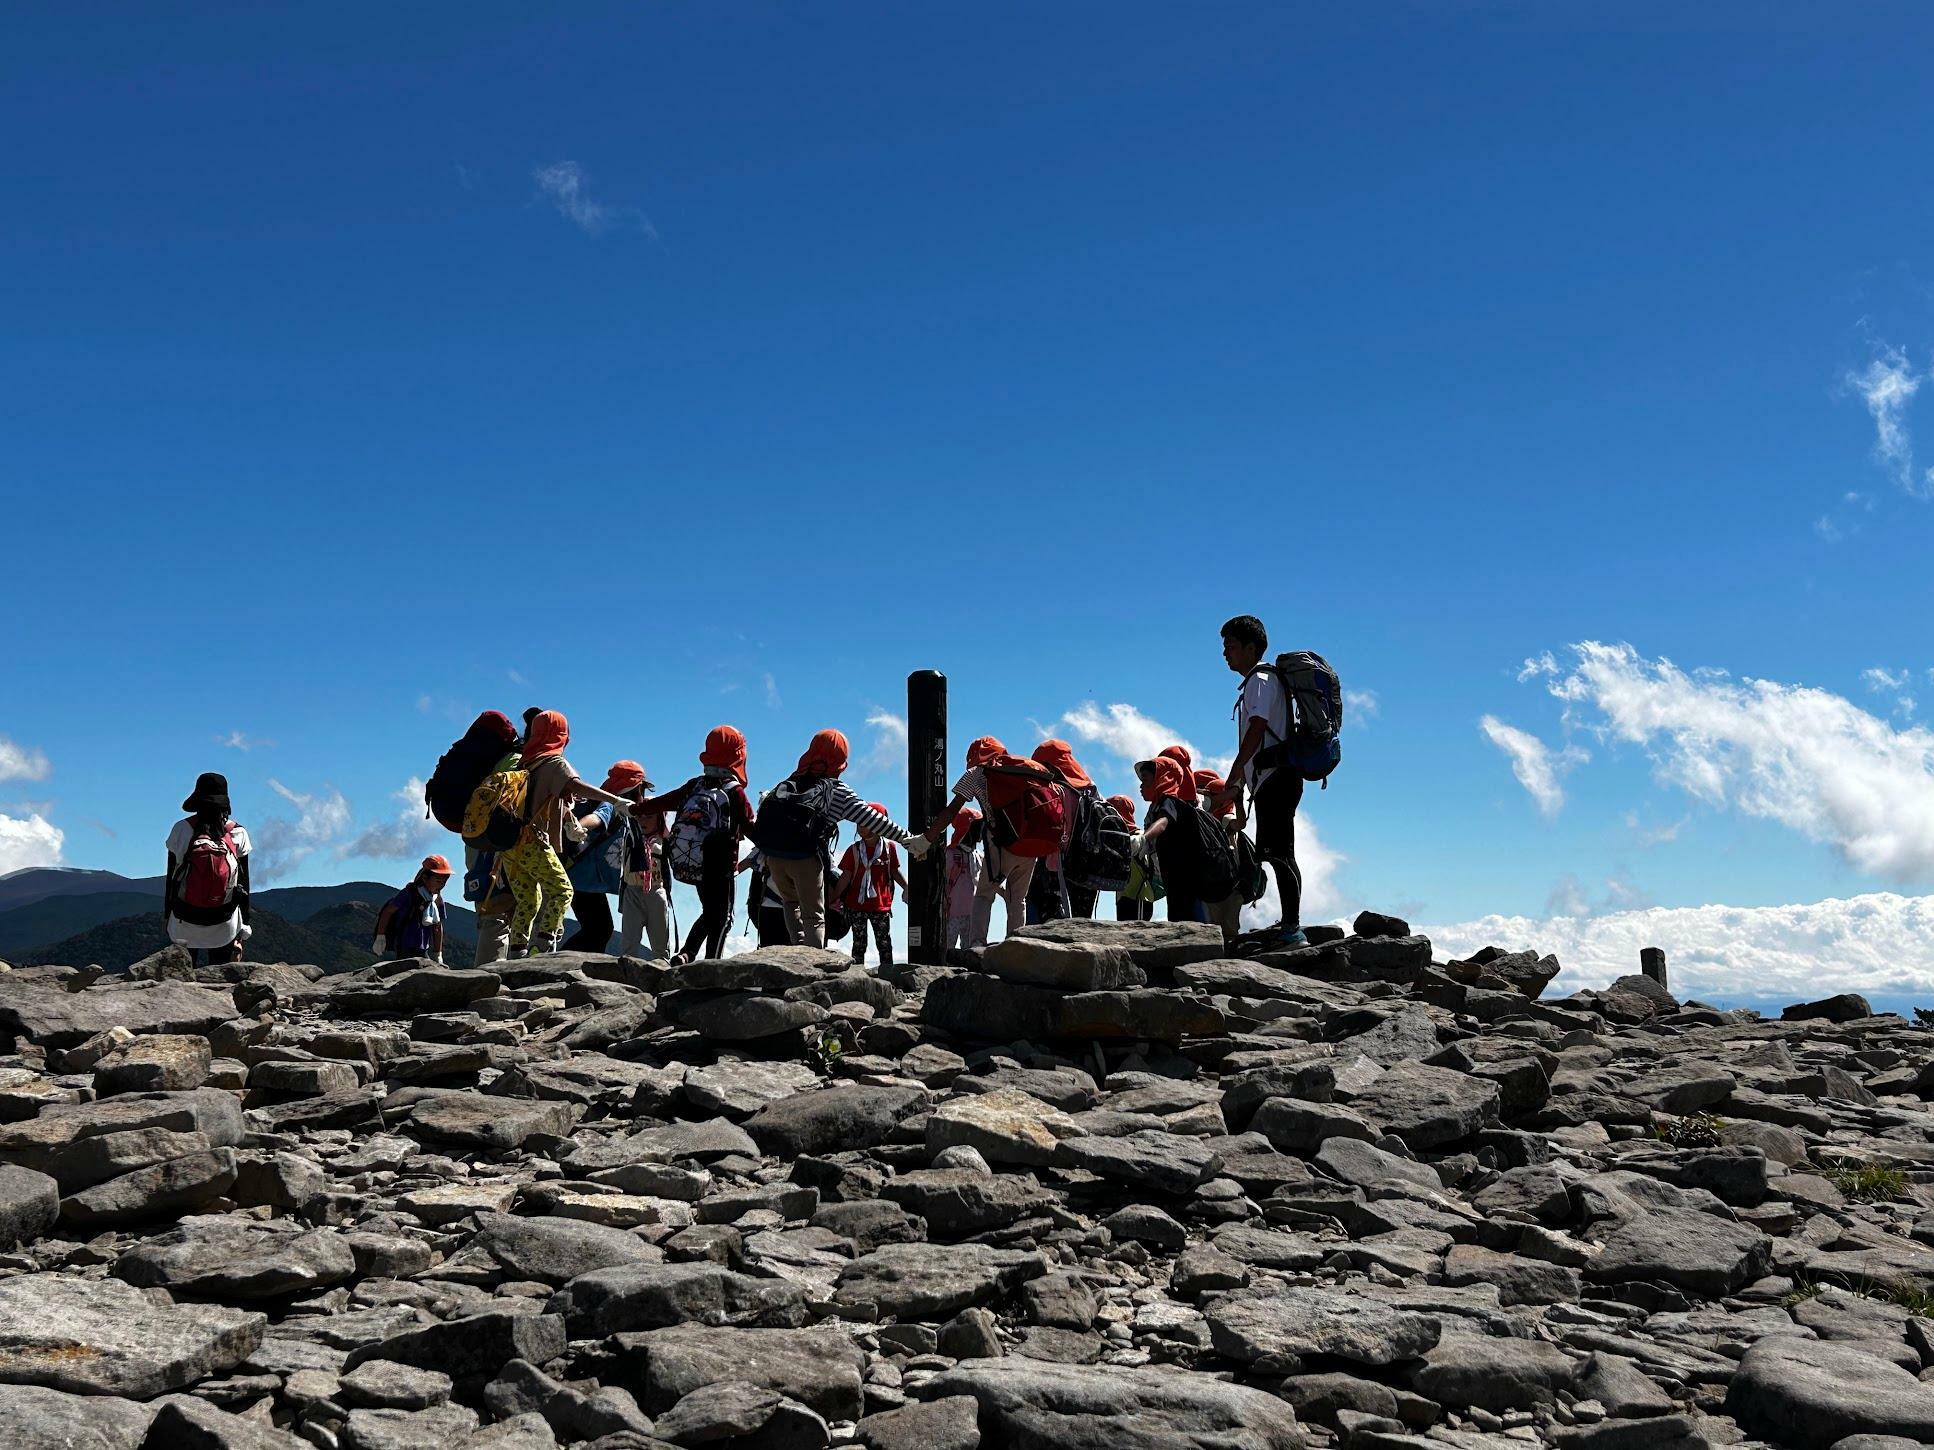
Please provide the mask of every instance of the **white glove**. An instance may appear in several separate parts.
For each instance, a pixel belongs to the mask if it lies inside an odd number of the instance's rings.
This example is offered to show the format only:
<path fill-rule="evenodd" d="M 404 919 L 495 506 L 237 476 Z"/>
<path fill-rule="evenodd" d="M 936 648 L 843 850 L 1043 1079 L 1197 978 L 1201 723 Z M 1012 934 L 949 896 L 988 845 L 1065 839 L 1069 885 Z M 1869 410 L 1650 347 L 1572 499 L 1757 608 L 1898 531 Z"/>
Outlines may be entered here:
<path fill-rule="evenodd" d="M 932 844 L 924 835 L 913 834 L 905 845 L 909 853 L 916 860 L 925 858 L 932 849 Z"/>
<path fill-rule="evenodd" d="M 373 940 L 371 949 L 373 954 L 380 958 L 388 955 L 387 939 L 381 936 L 377 936 Z"/>
<path fill-rule="evenodd" d="M 241 926 L 237 940 L 242 941 L 246 941 L 252 937 L 252 926 L 246 923 Z"/>

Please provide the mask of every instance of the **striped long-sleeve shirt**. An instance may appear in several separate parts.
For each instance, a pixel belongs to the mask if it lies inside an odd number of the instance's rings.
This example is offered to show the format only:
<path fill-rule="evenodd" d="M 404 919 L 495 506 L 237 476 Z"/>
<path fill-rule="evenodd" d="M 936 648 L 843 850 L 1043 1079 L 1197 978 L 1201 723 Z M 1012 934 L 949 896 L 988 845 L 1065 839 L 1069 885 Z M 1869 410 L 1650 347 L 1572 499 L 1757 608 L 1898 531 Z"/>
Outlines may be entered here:
<path fill-rule="evenodd" d="M 826 810 L 833 820 L 853 822 L 858 829 L 902 843 L 909 842 L 912 834 L 866 803 L 842 780 L 834 779 Z"/>

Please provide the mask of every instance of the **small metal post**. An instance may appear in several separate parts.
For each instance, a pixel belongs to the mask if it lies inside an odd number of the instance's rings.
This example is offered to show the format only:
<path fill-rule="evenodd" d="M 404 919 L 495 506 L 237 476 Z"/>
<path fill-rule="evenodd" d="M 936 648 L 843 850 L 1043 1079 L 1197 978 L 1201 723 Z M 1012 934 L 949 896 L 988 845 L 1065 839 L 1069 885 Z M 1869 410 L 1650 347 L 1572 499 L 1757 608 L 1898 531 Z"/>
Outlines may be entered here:
<path fill-rule="evenodd" d="M 1669 990 L 1666 956 L 1662 948 L 1646 947 L 1640 950 L 1640 962 L 1642 975 Z"/>
<path fill-rule="evenodd" d="M 939 671 L 921 670 L 908 676 L 908 828 L 919 832 L 928 828 L 944 811 L 949 801 L 947 767 L 947 682 Z M 908 920 L 908 960 L 915 965 L 941 965 L 945 956 L 946 879 L 945 856 L 937 849 L 924 860 L 909 862 L 907 902 Z"/>

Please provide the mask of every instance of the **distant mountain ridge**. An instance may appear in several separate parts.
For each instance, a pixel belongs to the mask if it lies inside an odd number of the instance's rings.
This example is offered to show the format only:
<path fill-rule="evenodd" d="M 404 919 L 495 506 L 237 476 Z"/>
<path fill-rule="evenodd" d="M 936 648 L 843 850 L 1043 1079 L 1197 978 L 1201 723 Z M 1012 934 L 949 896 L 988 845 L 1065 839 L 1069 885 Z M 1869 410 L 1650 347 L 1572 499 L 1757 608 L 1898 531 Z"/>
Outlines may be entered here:
<path fill-rule="evenodd" d="M 163 878 L 133 879 L 110 872 L 55 868 L 29 868 L 0 878 L 0 959 L 25 964 L 97 965 L 119 971 L 167 944 L 159 909 Z M 368 965 L 376 913 L 400 887 L 362 880 L 335 885 L 270 888 L 253 892 L 250 960 L 290 961 L 342 971 Z M 474 952 L 476 917 L 469 909 L 447 901 L 446 954 L 450 960 L 467 960 Z"/>

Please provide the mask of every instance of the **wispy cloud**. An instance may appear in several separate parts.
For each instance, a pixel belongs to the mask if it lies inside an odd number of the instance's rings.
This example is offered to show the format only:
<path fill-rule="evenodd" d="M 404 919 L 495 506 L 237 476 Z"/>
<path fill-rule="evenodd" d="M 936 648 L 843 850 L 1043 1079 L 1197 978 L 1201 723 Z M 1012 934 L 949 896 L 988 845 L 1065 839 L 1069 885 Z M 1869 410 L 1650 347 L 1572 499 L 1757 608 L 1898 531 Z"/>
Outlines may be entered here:
<path fill-rule="evenodd" d="M 1556 911 L 1546 918 L 1495 915 L 1455 924 L 1424 926 L 1441 958 L 1464 957 L 1486 945 L 1556 953 L 1564 969 L 1548 995 L 1604 984 L 1637 970 L 1639 948 L 1656 945 L 1666 950 L 1673 992 L 1682 998 L 1809 1000 L 1840 991 L 1886 994 L 1925 993 L 1934 988 L 1934 897 L 1875 893 L 1812 903 L 1755 907 L 1716 905 L 1641 908 L 1582 914 Z"/>
<path fill-rule="evenodd" d="M 294 819 L 278 815 L 265 819 L 253 833 L 254 852 L 251 865 L 252 879 L 265 883 L 287 875 L 315 853 L 334 844 L 351 825 L 352 813 L 347 799 L 331 785 L 313 794 L 298 793 L 272 777 L 267 784 L 297 811 Z"/>
<path fill-rule="evenodd" d="M 413 775 L 391 798 L 400 803 L 400 809 L 392 820 L 368 826 L 351 841 L 337 850 L 340 857 L 365 857 L 375 859 L 411 859 L 430 853 L 446 834 L 441 826 L 426 816 L 424 805 L 424 782 Z"/>
<path fill-rule="evenodd" d="M 52 767 L 48 756 L 40 749 L 21 746 L 4 736 L 0 736 L 0 781 L 11 780 L 43 781 L 51 775 Z"/>
<path fill-rule="evenodd" d="M 1902 349 L 1882 342 L 1876 355 L 1862 372 L 1848 374 L 1846 382 L 1861 395 L 1875 426 L 1875 458 L 1903 490 L 1916 497 L 1934 497 L 1934 469 L 1920 479 L 1915 476 L 1911 433 L 1906 417 L 1908 408 L 1921 386 L 1924 377 L 1913 369 Z"/>
<path fill-rule="evenodd" d="M 1104 708 L 1093 702 L 1086 702 L 1061 716 L 1060 722 L 1076 739 L 1099 744 L 1125 764 L 1151 758 L 1168 745 L 1180 744 L 1188 750 L 1197 765 L 1226 775 L 1232 757 L 1204 752 L 1177 732 L 1128 703 L 1113 703 Z"/>
<path fill-rule="evenodd" d="M 1376 691 L 1364 689 L 1358 690 L 1345 689 L 1343 693 L 1346 719 L 1353 717 L 1359 722 L 1378 717 L 1380 713 L 1380 699 Z"/>
<path fill-rule="evenodd" d="M 528 687 L 529 681 L 520 671 L 514 668 L 508 668 L 506 672 L 506 677 L 511 684 L 521 687 Z"/>
<path fill-rule="evenodd" d="M 1582 748 L 1570 745 L 1557 753 L 1536 737 L 1487 714 L 1479 722 L 1480 730 L 1509 760 L 1514 776 L 1532 798 L 1539 811 L 1548 818 L 1555 817 L 1564 805 L 1564 793 L 1559 781 L 1563 774 L 1590 758 Z"/>
<path fill-rule="evenodd" d="M 62 863 L 64 832 L 36 812 L 20 818 L 0 813 L 0 875 L 33 867 L 55 866 Z"/>
<path fill-rule="evenodd" d="M 273 740 L 251 737 L 239 730 L 232 730 L 226 734 L 214 737 L 216 743 L 222 747 L 246 753 L 254 749 L 271 748 L 276 744 Z"/>
<path fill-rule="evenodd" d="M 1895 713 L 1905 719 L 1913 719 L 1917 709 L 1917 699 L 1908 691 L 1914 677 L 1910 670 L 1891 671 L 1881 667 L 1873 667 L 1862 671 L 1862 680 L 1872 692 L 1893 694 Z"/>
<path fill-rule="evenodd" d="M 873 732 L 873 740 L 865 762 L 867 775 L 880 774 L 905 778 L 907 767 L 908 726 L 903 717 L 881 708 L 875 708 L 867 716 L 866 723 Z"/>
<path fill-rule="evenodd" d="M 637 229 L 655 240 L 658 234 L 649 220 L 637 207 L 604 203 L 592 198 L 587 174 L 577 161 L 563 160 L 536 168 L 532 174 L 540 197 L 550 202 L 559 213 L 588 234 L 598 235 L 615 228 Z"/>
<path fill-rule="evenodd" d="M 766 703 L 769 709 L 777 710 L 781 708 L 781 695 L 774 675 L 770 672 L 764 672 L 763 677 L 763 683 Z"/>
<path fill-rule="evenodd" d="M 1897 727 L 1826 690 L 1750 678 L 1735 680 L 1718 670 L 1682 671 L 1667 659 L 1646 660 L 1629 645 L 1588 641 L 1572 646 L 1576 666 L 1547 687 L 1573 710 L 1592 712 L 1606 736 L 1646 748 L 1660 783 L 1683 790 L 1697 800 L 1773 821 L 1835 848 L 1853 867 L 1898 881 L 1934 882 L 1934 732 L 1920 726 Z"/>

